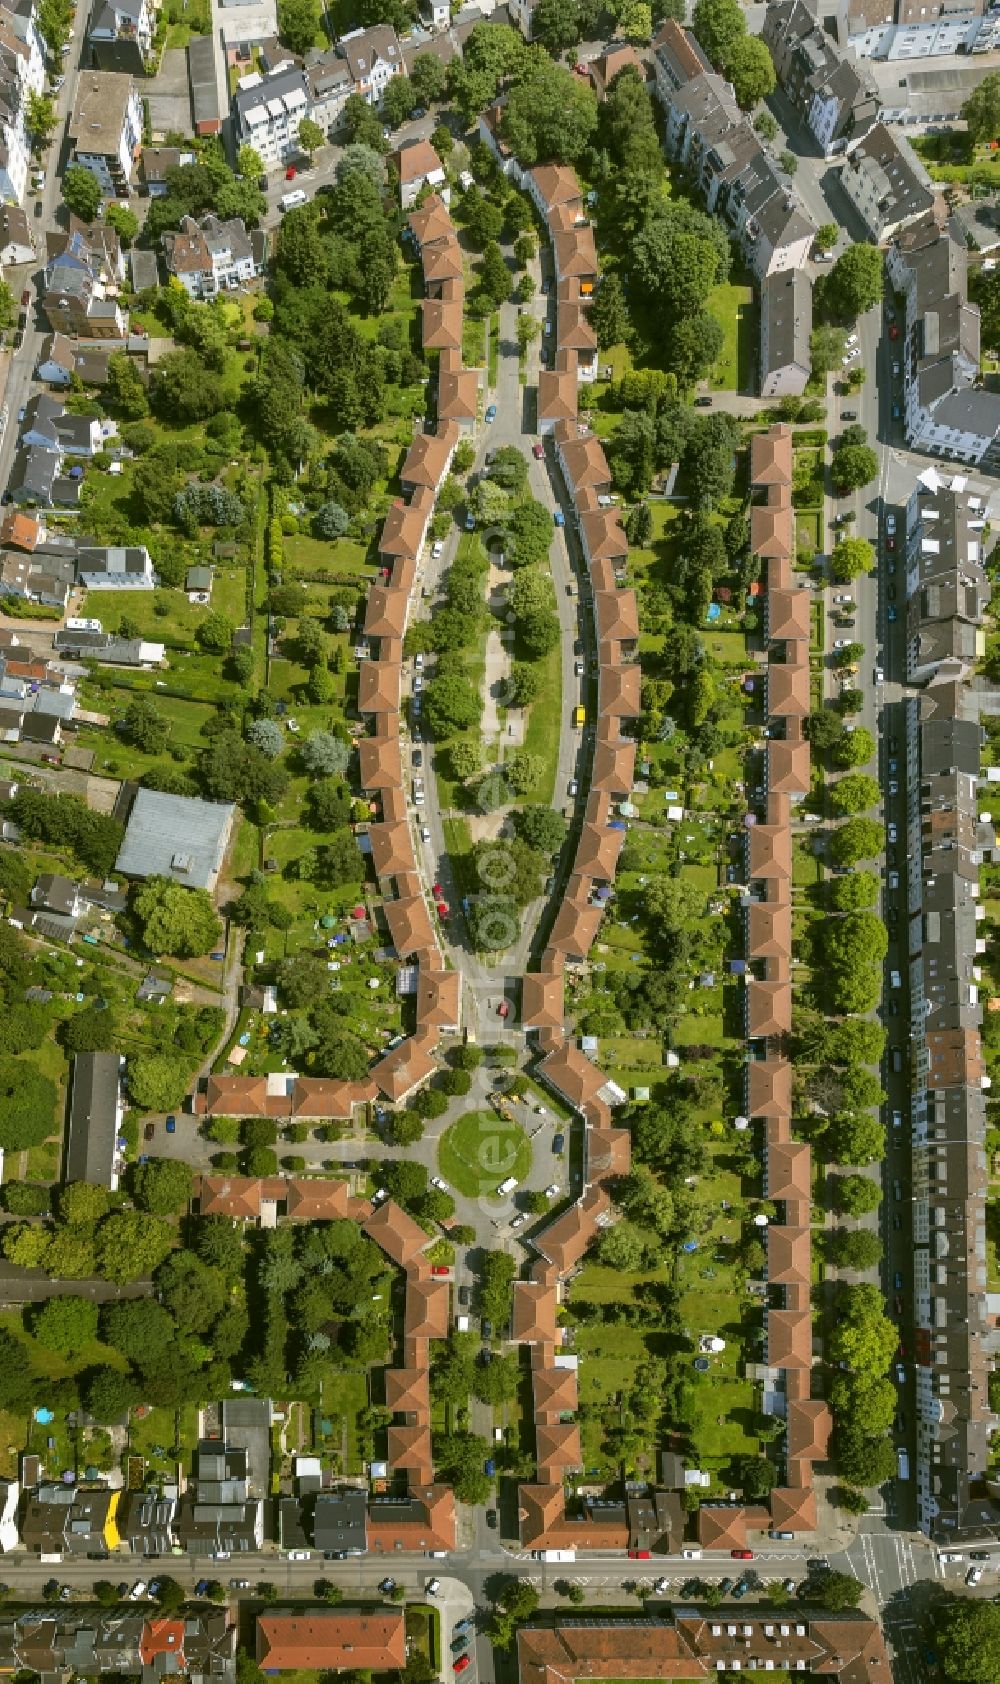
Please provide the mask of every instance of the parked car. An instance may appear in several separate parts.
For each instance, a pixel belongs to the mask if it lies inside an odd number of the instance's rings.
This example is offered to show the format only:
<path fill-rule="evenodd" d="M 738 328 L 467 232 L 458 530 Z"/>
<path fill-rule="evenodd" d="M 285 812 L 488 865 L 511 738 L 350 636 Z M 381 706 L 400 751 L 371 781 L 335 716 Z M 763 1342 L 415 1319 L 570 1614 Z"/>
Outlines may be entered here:
<path fill-rule="evenodd" d="M 487 425 L 492 425 L 496 418 L 497 412 L 497 408 L 495 404 L 491 404 L 486 408 L 484 420 Z"/>
<path fill-rule="evenodd" d="M 746 1549 L 739 1549 L 733 1548 L 730 1553 L 732 1559 L 747 1560 L 752 1560 L 754 1557 L 753 1551 Z"/>
<path fill-rule="evenodd" d="M 176 1132 L 176 1118 L 172 1113 L 166 1116 L 165 1127 L 167 1133 L 172 1133 Z"/>
<path fill-rule="evenodd" d="M 536 460 L 540 460 L 544 458 L 544 447 L 541 441 L 536 441 L 532 447 L 532 453 Z"/>

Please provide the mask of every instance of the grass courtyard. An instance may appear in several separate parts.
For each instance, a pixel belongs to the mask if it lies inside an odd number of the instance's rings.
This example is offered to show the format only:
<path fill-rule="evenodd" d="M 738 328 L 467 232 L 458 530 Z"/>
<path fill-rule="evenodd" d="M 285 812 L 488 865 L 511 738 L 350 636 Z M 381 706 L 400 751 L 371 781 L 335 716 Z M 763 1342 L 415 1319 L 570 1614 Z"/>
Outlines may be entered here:
<path fill-rule="evenodd" d="M 515 1123 L 505 1121 L 492 1111 L 485 1110 L 466 1113 L 446 1130 L 439 1144 L 438 1155 L 439 1169 L 444 1180 L 465 1196 L 472 1197 L 494 1194 L 502 1181 L 511 1176 L 522 1183 L 530 1172 L 532 1157 L 531 1146 L 522 1128 Z"/>

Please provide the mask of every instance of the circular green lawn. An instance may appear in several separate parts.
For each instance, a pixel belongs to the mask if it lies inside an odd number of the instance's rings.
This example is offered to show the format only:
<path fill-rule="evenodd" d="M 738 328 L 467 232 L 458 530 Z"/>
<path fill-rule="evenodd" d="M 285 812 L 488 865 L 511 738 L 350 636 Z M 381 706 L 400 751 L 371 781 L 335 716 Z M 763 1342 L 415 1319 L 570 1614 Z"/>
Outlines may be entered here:
<path fill-rule="evenodd" d="M 505 1121 L 489 1109 L 465 1114 L 447 1129 L 439 1142 L 438 1161 L 441 1176 L 455 1190 L 468 1197 L 495 1194 L 500 1182 L 512 1176 L 522 1184 L 531 1168 L 531 1146 L 523 1130 L 518 1124 Z"/>

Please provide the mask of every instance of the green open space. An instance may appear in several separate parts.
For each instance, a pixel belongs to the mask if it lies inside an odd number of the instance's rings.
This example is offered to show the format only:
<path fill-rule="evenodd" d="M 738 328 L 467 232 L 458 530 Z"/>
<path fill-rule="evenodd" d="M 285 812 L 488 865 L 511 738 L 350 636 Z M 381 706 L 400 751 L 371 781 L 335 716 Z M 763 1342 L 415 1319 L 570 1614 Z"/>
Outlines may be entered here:
<path fill-rule="evenodd" d="M 752 384 L 757 333 L 756 326 L 757 309 L 752 286 L 748 282 L 728 281 L 713 288 L 707 297 L 706 308 L 722 326 L 724 336 L 723 348 L 712 372 L 709 383 L 716 390 L 750 392 Z"/>
<path fill-rule="evenodd" d="M 524 1130 L 518 1124 L 504 1120 L 490 1109 L 465 1113 L 445 1131 L 438 1145 L 438 1164 L 443 1179 L 465 1196 L 472 1197 L 494 1194 L 500 1182 L 511 1177 L 522 1183 L 531 1169 L 532 1149 Z"/>

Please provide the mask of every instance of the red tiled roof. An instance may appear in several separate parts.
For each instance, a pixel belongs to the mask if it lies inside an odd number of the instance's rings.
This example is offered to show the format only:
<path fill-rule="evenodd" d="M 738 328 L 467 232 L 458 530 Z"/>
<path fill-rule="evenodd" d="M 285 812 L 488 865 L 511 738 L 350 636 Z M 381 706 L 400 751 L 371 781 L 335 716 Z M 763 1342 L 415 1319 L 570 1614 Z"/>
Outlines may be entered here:
<path fill-rule="evenodd" d="M 362 1225 L 363 1230 L 393 1262 L 404 1268 L 416 1259 L 429 1242 L 429 1237 L 406 1211 L 390 1199 L 385 1201 L 375 1209 Z"/>
<path fill-rule="evenodd" d="M 564 1020 L 564 978 L 562 969 L 543 973 L 526 973 L 522 979 L 521 1021 L 524 1028 L 562 1030 Z"/>
<path fill-rule="evenodd" d="M 516 1281 L 513 1290 L 512 1339 L 519 1344 L 557 1343 L 556 1314 L 557 1304 L 555 1287 L 537 1282 Z"/>
<path fill-rule="evenodd" d="M 792 429 L 784 424 L 779 424 L 751 435 L 750 478 L 752 484 L 761 486 L 774 485 L 792 487 Z"/>
<path fill-rule="evenodd" d="M 381 659 L 377 661 L 367 661 L 360 667 L 359 680 L 358 709 L 362 713 L 399 713 L 401 666 L 397 663 Z"/>
<path fill-rule="evenodd" d="M 437 1042 L 436 1032 L 418 1033 L 395 1048 L 373 1067 L 372 1076 L 385 1096 L 394 1102 L 402 1100 L 413 1088 L 432 1074 L 437 1066 L 430 1052 Z"/>
<path fill-rule="evenodd" d="M 307 1669 L 326 1671 L 366 1669 L 379 1672 L 404 1668 L 406 1661 L 405 1614 L 401 1608 L 353 1610 L 338 1608 L 329 1610 L 311 1609 L 301 1612 L 261 1611 L 257 1617 L 257 1660 L 266 1672 Z"/>

